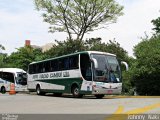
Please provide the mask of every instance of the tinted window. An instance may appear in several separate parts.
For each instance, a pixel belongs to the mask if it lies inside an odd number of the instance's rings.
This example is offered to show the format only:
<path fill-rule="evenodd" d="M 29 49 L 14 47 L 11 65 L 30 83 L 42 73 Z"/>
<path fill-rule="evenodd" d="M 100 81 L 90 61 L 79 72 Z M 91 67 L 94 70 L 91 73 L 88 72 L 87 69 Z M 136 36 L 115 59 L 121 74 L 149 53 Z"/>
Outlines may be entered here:
<path fill-rule="evenodd" d="M 30 65 L 29 66 L 29 73 L 32 74 L 40 73 L 45 72 L 61 71 L 62 70 L 77 69 L 79 68 L 79 64 L 78 60 L 79 62 L 79 58 L 78 56 L 80 55 L 76 55 L 72 56 L 63 58 L 59 58 L 59 59 L 47 61 L 43 62 Z"/>
<path fill-rule="evenodd" d="M 70 69 L 69 60 L 68 56 L 67 58 L 63 58 L 62 63 L 62 70 L 66 70 Z"/>
<path fill-rule="evenodd" d="M 41 73 L 45 71 L 45 68 L 43 67 L 43 63 L 38 63 L 37 66 L 37 70 L 36 71 L 37 73 Z"/>
<path fill-rule="evenodd" d="M 2 72 L 0 72 L 0 78 L 2 78 Z"/>
<path fill-rule="evenodd" d="M 6 72 L 2 72 L 1 74 L 1 78 L 4 80 L 14 83 L 14 74 L 12 73 Z"/>
<path fill-rule="evenodd" d="M 51 68 L 50 61 L 46 61 L 45 63 L 44 61 L 44 72 L 50 72 L 51 70 Z"/>
<path fill-rule="evenodd" d="M 78 65 L 79 67 L 78 63 L 79 59 L 78 61 L 78 55 L 74 55 L 76 56 L 71 56 L 69 62 L 70 60 L 70 69 L 78 69 L 79 68 Z"/>
<path fill-rule="evenodd" d="M 85 80 L 92 81 L 92 75 L 91 68 L 91 64 L 90 59 L 88 54 L 81 54 L 80 60 L 81 72 L 82 75 Z"/>
<path fill-rule="evenodd" d="M 35 65 L 29 65 L 29 74 L 34 74 L 36 70 L 37 69 L 33 66 Z"/>
<path fill-rule="evenodd" d="M 52 60 L 51 63 L 51 71 L 58 71 L 58 61 L 56 60 Z"/>

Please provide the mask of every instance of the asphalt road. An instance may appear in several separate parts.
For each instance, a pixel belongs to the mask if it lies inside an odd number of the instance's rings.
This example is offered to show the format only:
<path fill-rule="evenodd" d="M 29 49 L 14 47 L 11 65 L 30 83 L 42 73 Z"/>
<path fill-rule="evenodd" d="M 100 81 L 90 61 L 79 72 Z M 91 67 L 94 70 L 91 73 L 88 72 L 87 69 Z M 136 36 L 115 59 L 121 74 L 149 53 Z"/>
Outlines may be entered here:
<path fill-rule="evenodd" d="M 90 96 L 86 96 L 82 98 L 74 98 L 70 95 L 64 95 L 61 97 L 56 97 L 52 95 L 40 96 L 38 96 L 34 94 L 24 94 L 20 93 L 22 94 L 11 95 L 5 94 L 0 94 L 0 113 L 3 114 L 9 113 L 18 114 L 142 114 L 146 113 L 151 114 L 160 114 L 160 97 L 130 97 L 110 96 L 106 96 L 105 98 L 101 99 L 97 99 L 94 97 Z"/>
<path fill-rule="evenodd" d="M 126 98 L 124 97 L 106 96 L 105 98 L 101 99 L 97 99 L 94 97 L 90 96 L 86 96 L 82 98 L 74 98 L 73 99 L 71 95 L 65 95 L 61 97 L 56 97 L 52 95 L 40 96 L 38 96 L 34 94 L 20 94 L 12 95 L 4 94 L 0 94 L 0 113 L 18 113 L 31 114 L 29 113 L 37 114 L 41 113 L 48 114 L 48 113 L 55 114 L 111 114 L 115 113 L 118 109 L 122 108 L 123 109 L 122 113 L 124 113 L 132 110 L 133 111 L 136 109 L 142 109 L 141 113 L 160 113 L 160 97 L 136 97 L 130 97 Z M 147 106 L 147 111 L 143 111 L 143 107 L 145 110 Z"/>

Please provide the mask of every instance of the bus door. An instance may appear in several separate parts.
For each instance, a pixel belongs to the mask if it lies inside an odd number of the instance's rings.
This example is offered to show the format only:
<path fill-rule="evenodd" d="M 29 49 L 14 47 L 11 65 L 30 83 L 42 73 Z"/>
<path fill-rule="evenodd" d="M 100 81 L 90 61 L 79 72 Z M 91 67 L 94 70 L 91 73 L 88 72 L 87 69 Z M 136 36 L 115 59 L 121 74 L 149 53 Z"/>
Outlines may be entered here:
<path fill-rule="evenodd" d="M 15 77 L 15 81 L 16 91 L 26 91 L 27 89 L 27 77 L 26 73 L 21 72 L 17 72 Z"/>
<path fill-rule="evenodd" d="M 83 81 L 82 86 L 82 90 L 87 91 L 92 91 L 92 69 L 91 65 L 92 67 L 91 63 L 90 58 L 88 54 L 81 54 L 80 57 L 80 64 L 81 74 L 84 80 Z"/>

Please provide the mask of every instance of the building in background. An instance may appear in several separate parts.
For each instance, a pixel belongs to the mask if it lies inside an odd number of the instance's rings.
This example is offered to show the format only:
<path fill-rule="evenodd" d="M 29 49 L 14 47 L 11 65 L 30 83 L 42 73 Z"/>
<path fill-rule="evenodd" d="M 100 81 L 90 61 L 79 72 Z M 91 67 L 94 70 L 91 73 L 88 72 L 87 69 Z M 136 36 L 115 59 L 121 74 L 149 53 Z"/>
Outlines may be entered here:
<path fill-rule="evenodd" d="M 35 45 L 31 45 L 31 40 L 25 40 L 25 46 L 30 46 L 35 49 L 41 49 L 43 53 L 44 52 L 47 51 L 53 47 L 54 43 L 48 43 L 42 46 Z"/>

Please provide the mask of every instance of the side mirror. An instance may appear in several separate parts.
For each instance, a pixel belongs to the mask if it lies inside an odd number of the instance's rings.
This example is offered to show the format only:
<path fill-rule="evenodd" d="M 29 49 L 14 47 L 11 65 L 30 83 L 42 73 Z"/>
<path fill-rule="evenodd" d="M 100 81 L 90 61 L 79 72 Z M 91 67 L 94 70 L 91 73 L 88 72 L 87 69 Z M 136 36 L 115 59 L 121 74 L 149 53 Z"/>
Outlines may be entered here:
<path fill-rule="evenodd" d="M 127 72 L 129 68 L 127 62 L 123 61 L 121 61 L 121 64 L 124 64 L 126 68 L 126 70 Z"/>
<path fill-rule="evenodd" d="M 96 59 L 94 58 L 91 59 L 91 60 L 94 64 L 94 66 L 97 70 L 98 66 L 98 63 Z"/>

